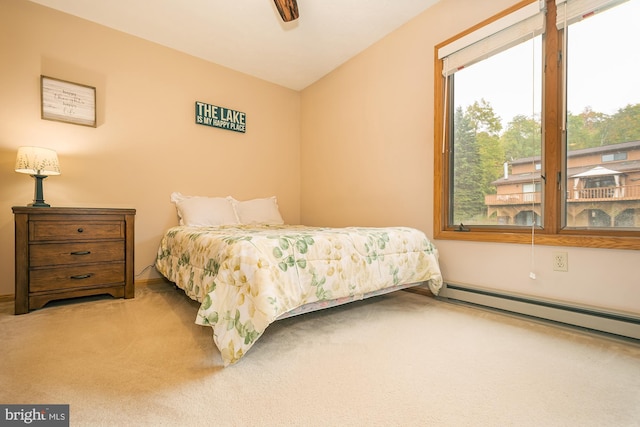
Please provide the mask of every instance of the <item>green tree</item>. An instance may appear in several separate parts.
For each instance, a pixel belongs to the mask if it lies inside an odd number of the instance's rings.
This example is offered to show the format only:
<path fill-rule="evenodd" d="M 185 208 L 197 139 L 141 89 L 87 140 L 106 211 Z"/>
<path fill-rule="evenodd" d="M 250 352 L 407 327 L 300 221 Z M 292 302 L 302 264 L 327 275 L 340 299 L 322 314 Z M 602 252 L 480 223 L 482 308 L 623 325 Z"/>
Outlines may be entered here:
<path fill-rule="evenodd" d="M 569 150 L 575 150 L 587 148 L 591 148 L 607 144 L 607 137 L 609 126 L 609 118 L 606 114 L 595 112 L 590 107 L 586 107 L 578 116 L 574 115 L 570 112 L 567 113 L 567 137 Z"/>
<path fill-rule="evenodd" d="M 453 153 L 454 159 L 454 173 L 452 186 L 454 194 L 453 219 L 455 224 L 466 222 L 484 213 L 485 209 L 482 188 L 482 163 L 474 129 L 472 121 L 468 115 L 463 113 L 462 107 L 458 107 L 455 112 L 454 123 Z"/>
<path fill-rule="evenodd" d="M 505 160 L 505 152 L 498 136 L 492 137 L 484 133 L 480 133 L 476 137 L 479 149 L 479 153 L 481 165 L 482 179 L 482 188 L 483 194 L 496 194 L 496 187 L 492 183 L 503 175 L 503 164 Z"/>
<path fill-rule="evenodd" d="M 501 119 L 495 113 L 491 105 L 486 100 L 482 99 L 475 102 L 466 109 L 466 114 L 474 131 L 477 144 L 478 144 L 479 156 L 481 167 L 481 186 L 483 194 L 496 194 L 496 189 L 492 182 L 499 178 L 502 173 L 502 165 L 505 159 L 505 154 L 499 136 L 502 129 Z"/>
<path fill-rule="evenodd" d="M 630 141 L 636 141 L 640 140 L 640 104 L 636 104 L 634 105 L 628 105 L 625 107 L 618 110 L 609 120 L 606 144 L 615 144 Z"/>
<path fill-rule="evenodd" d="M 476 134 L 483 133 L 492 136 L 499 136 L 502 126 L 500 117 L 496 115 L 491 105 L 482 97 L 480 101 L 476 101 L 466 109 L 466 113 Z"/>
<path fill-rule="evenodd" d="M 541 125 L 538 120 L 522 115 L 517 115 L 509 123 L 506 130 L 502 135 L 501 140 L 505 153 L 506 159 L 511 160 L 537 156 L 541 156 Z"/>

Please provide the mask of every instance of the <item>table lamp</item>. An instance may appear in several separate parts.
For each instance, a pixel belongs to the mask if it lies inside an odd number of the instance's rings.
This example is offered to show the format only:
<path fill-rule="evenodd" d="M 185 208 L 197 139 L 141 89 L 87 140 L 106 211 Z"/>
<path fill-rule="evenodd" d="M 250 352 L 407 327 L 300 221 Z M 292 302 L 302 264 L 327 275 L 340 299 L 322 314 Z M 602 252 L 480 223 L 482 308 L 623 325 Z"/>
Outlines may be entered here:
<path fill-rule="evenodd" d="M 50 175 L 57 175 L 61 174 L 57 154 L 54 150 L 37 147 L 19 147 L 15 167 L 15 172 L 30 174 L 35 180 L 35 193 L 33 203 L 27 206 L 40 207 L 51 207 L 44 201 L 43 190 L 43 179 Z"/>

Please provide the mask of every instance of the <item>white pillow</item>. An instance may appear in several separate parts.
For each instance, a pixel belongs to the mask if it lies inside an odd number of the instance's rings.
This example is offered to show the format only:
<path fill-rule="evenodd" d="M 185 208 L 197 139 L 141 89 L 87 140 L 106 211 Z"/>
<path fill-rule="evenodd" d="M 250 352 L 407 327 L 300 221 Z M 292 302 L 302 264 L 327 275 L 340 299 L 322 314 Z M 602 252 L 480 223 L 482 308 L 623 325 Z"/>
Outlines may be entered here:
<path fill-rule="evenodd" d="M 241 224 L 284 224 L 284 222 L 278 208 L 276 196 L 271 196 L 273 197 L 254 199 L 246 201 L 240 201 L 230 198 L 234 207 L 238 219 Z"/>
<path fill-rule="evenodd" d="M 206 226 L 233 225 L 239 223 L 233 206 L 228 198 L 216 197 L 185 196 L 180 193 L 175 192 L 171 194 L 171 201 L 176 204 L 180 225 L 195 226 Z"/>

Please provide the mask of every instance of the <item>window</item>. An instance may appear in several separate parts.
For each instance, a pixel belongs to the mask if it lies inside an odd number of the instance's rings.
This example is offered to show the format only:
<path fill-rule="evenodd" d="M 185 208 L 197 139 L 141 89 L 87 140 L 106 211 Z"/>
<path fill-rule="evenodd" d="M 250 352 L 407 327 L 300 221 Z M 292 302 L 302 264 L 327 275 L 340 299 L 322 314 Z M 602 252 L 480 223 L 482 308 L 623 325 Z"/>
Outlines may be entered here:
<path fill-rule="evenodd" d="M 530 243 L 532 228 L 539 244 L 640 249 L 640 83 L 636 77 L 640 54 L 624 40 L 640 40 L 640 27 L 632 19 L 640 15 L 640 0 L 528 0 L 520 3 L 464 33 L 436 47 L 436 77 L 435 238 Z"/>
<path fill-rule="evenodd" d="M 537 182 L 533 184 L 524 184 L 522 190 L 523 193 L 537 193 L 541 191 L 541 182 Z"/>
<path fill-rule="evenodd" d="M 622 152 L 620 153 L 606 154 L 602 155 L 601 161 L 604 163 L 605 162 L 609 162 L 623 160 L 627 160 L 627 154 L 626 152 Z"/>

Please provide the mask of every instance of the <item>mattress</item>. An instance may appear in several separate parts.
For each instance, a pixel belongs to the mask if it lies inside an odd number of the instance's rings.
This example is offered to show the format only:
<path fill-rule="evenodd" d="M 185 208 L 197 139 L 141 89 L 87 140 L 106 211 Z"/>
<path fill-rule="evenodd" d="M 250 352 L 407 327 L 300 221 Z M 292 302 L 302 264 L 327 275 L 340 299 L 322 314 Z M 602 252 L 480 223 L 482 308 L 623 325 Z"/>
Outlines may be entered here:
<path fill-rule="evenodd" d="M 156 261 L 157 270 L 186 293 L 191 298 L 201 303 L 195 322 L 213 328 L 214 343 L 219 348 L 225 367 L 240 360 L 271 323 L 279 319 L 304 312 L 309 308 L 315 309 L 364 298 L 411 285 L 425 285 L 436 295 L 443 284 L 437 250 L 424 233 L 416 229 L 407 227 L 360 227 L 332 228 L 280 225 L 232 225 L 211 227 L 176 226 L 167 230 L 160 243 Z"/>

